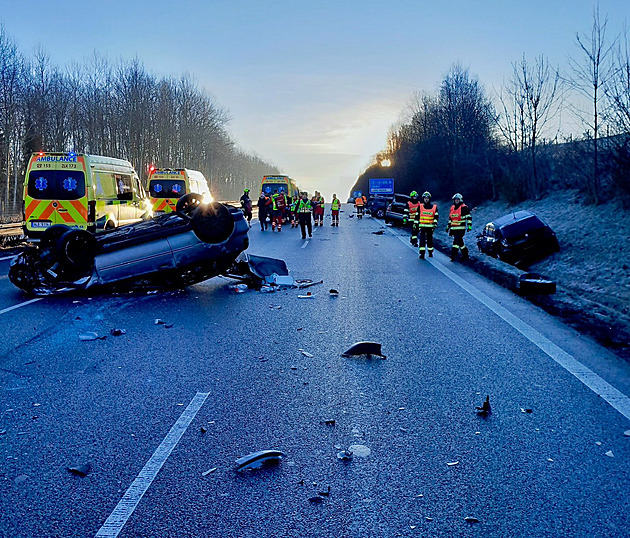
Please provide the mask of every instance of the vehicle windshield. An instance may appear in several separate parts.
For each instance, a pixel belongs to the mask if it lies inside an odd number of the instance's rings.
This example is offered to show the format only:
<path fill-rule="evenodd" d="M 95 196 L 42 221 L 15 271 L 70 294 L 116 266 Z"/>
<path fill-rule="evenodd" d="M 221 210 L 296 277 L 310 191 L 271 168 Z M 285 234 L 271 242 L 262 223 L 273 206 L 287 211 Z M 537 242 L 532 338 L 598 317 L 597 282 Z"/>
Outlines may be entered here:
<path fill-rule="evenodd" d="M 149 188 L 150 196 L 154 198 L 178 198 L 185 194 L 186 194 L 186 186 L 184 180 L 156 179 L 152 179 L 149 184 Z"/>
<path fill-rule="evenodd" d="M 27 187 L 27 193 L 29 197 L 42 200 L 75 200 L 86 196 L 85 178 L 83 171 L 69 170 L 35 170 L 30 172 Z"/>
<path fill-rule="evenodd" d="M 524 234 L 533 232 L 544 227 L 545 226 L 543 222 L 535 216 L 532 216 L 525 219 L 517 221 L 501 227 L 501 233 L 504 238 L 508 239 L 524 235 Z"/>
<path fill-rule="evenodd" d="M 263 191 L 268 194 L 273 194 L 275 189 L 276 190 L 280 193 L 281 188 L 286 195 L 287 193 L 287 185 L 282 183 L 265 183 L 262 188 Z"/>

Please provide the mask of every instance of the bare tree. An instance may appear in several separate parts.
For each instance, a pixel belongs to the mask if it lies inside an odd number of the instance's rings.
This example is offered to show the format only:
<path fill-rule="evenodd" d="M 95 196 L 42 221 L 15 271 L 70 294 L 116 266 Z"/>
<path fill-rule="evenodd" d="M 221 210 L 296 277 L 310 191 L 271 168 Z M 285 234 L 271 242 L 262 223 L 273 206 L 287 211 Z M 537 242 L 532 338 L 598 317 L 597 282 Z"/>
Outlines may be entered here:
<path fill-rule="evenodd" d="M 600 202 L 600 172 L 598 155 L 602 108 L 604 104 L 602 89 L 610 72 L 609 59 L 615 42 L 609 44 L 606 35 L 608 18 L 600 19 L 599 6 L 593 10 L 593 21 L 590 35 L 581 36 L 578 32 L 576 36 L 576 42 L 581 54 L 581 59 L 568 58 L 573 76 L 570 80 L 571 86 L 590 102 L 591 109 L 588 116 L 578 110 L 578 116 L 592 133 L 593 166 L 587 182 L 588 193 L 596 204 Z"/>

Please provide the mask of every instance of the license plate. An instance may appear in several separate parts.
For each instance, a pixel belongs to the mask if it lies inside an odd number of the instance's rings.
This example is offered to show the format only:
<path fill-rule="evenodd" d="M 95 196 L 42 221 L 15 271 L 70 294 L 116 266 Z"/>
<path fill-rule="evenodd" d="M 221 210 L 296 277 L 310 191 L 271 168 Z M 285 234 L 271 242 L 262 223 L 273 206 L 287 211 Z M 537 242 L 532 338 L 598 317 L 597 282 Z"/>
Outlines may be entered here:
<path fill-rule="evenodd" d="M 30 223 L 32 228 L 46 228 L 51 226 L 51 221 L 31 221 L 31 223 Z"/>

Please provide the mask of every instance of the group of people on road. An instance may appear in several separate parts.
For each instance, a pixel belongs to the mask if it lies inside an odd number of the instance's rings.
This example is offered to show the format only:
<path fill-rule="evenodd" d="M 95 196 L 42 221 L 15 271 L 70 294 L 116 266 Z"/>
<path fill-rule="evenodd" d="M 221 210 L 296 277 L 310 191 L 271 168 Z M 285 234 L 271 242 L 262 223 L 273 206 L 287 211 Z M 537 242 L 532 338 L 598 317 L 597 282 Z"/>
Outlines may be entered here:
<path fill-rule="evenodd" d="M 403 223 L 411 222 L 412 228 L 410 239 L 411 244 L 419 248 L 419 258 L 424 259 L 427 252 L 429 257 L 433 257 L 433 232 L 437 228 L 439 216 L 437 205 L 432 202 L 431 192 L 425 191 L 420 201 L 417 191 L 412 191 L 406 208 Z M 472 229 L 472 216 L 468 207 L 463 202 L 463 196 L 457 192 L 452 198 L 453 203 L 450 208 L 447 226 L 447 231 L 453 239 L 450 257 L 451 261 L 455 261 L 461 252 L 462 260 L 468 260 L 469 252 L 464 243 L 464 234 Z M 421 237 L 418 245 L 418 235 Z"/>
<path fill-rule="evenodd" d="M 272 194 L 262 191 L 258 200 L 259 220 L 262 232 L 269 229 L 268 219 L 271 221 L 271 230 L 281 232 L 283 224 L 290 223 L 292 228 L 300 227 L 304 240 L 308 231 L 308 236 L 312 237 L 313 226 L 324 226 L 325 200 L 319 191 L 315 191 L 314 195 L 309 199 L 307 192 L 301 192 L 299 198 L 294 199 L 282 190 L 276 190 Z M 331 205 L 332 226 L 339 226 L 339 212 L 341 208 L 341 202 L 334 193 Z"/>

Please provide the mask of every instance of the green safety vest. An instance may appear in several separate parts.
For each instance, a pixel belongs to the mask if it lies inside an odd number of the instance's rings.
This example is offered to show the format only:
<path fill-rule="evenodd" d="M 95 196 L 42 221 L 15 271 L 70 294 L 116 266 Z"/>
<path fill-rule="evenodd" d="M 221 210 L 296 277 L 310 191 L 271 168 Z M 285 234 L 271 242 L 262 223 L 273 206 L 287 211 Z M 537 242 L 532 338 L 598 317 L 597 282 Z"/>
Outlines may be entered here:
<path fill-rule="evenodd" d="M 332 210 L 339 210 L 341 205 L 340 199 L 337 198 L 332 200 L 331 207 Z"/>
<path fill-rule="evenodd" d="M 300 201 L 297 208 L 297 212 L 300 213 L 308 213 L 312 212 L 312 205 L 311 201 L 307 201 L 301 200 Z"/>

